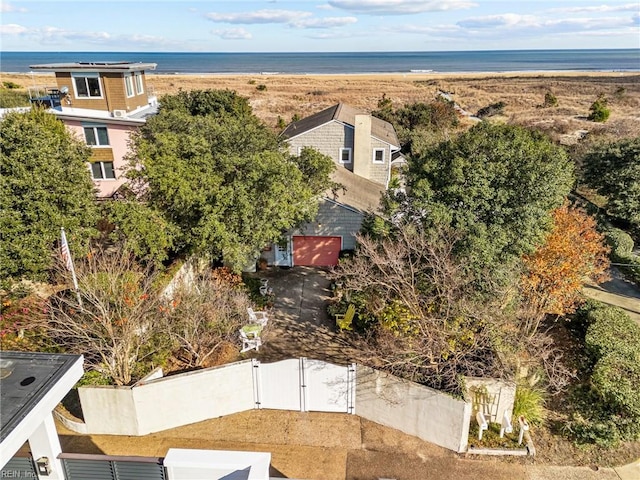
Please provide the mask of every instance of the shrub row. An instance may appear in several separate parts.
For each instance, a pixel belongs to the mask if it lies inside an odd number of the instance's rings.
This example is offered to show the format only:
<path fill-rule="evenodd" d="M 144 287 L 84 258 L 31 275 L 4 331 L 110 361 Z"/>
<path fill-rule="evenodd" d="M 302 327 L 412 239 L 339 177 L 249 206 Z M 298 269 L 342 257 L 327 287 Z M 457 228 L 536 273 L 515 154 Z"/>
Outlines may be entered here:
<path fill-rule="evenodd" d="M 585 348 L 588 358 L 587 372 L 588 380 L 576 396 L 576 410 L 567 426 L 577 443 L 594 443 L 607 447 L 614 447 L 621 441 L 632 441 L 640 439 L 640 349 L 640 326 L 629 317 L 623 310 L 597 302 L 592 301 L 579 313 L 578 318 L 587 329 L 584 338 Z"/>
<path fill-rule="evenodd" d="M 608 228 L 605 233 L 607 242 L 611 248 L 611 258 L 612 262 L 618 264 L 617 268 L 623 272 L 628 279 L 640 286 L 640 259 L 632 253 L 634 246 L 634 242 L 631 236 L 623 230 L 616 228 Z"/>

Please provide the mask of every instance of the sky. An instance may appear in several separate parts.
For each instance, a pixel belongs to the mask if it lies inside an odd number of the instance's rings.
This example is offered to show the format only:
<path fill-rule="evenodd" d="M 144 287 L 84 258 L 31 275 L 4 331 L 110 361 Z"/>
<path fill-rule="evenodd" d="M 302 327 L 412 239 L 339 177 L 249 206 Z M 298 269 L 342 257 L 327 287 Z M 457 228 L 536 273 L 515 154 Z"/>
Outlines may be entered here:
<path fill-rule="evenodd" d="M 0 38 L 2 51 L 41 51 L 192 52 L 342 52 L 365 51 L 434 51 L 613 48 L 640 48 L 640 1 L 540 0 L 485 1 L 481 0 L 385 0 L 219 1 L 84 0 L 66 1 L 0 0 Z"/>

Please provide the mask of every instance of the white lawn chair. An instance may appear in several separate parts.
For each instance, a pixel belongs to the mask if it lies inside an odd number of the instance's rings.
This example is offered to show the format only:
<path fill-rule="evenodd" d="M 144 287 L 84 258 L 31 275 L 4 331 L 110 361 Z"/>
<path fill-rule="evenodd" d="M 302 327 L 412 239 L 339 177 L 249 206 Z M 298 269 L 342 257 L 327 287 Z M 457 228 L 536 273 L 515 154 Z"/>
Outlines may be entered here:
<path fill-rule="evenodd" d="M 254 349 L 258 351 L 262 343 L 260 336 L 256 334 L 249 334 L 240 328 L 239 332 L 242 342 L 242 346 L 241 353 Z"/>
<path fill-rule="evenodd" d="M 247 309 L 249 315 L 250 323 L 263 325 L 263 327 L 267 325 L 268 321 L 268 317 L 266 312 L 262 311 L 254 311 L 250 306 Z"/>

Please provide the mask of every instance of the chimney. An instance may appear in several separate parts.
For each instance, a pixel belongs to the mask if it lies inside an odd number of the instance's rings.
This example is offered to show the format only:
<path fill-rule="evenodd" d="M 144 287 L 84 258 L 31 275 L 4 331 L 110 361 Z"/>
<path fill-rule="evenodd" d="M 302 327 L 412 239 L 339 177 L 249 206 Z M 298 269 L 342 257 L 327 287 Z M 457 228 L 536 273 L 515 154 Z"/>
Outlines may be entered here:
<path fill-rule="evenodd" d="M 353 173 L 365 178 L 369 179 L 370 175 L 370 170 L 372 159 L 371 136 L 371 116 L 367 114 L 356 114 L 354 124 L 354 141 L 353 164 Z"/>

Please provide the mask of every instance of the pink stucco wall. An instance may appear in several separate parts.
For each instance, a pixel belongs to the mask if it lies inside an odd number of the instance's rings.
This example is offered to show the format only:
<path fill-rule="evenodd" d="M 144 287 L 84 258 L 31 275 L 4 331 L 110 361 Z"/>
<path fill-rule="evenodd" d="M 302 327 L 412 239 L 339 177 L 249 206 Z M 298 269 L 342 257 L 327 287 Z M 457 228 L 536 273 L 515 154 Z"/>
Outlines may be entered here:
<path fill-rule="evenodd" d="M 98 197 L 110 197 L 126 180 L 123 175 L 126 164 L 124 157 L 128 152 L 128 144 L 130 133 L 136 129 L 136 126 L 110 124 L 104 122 L 96 121 L 95 125 L 99 124 L 107 126 L 109 141 L 113 154 L 116 179 L 112 180 L 94 180 L 98 193 Z M 83 127 L 83 122 L 70 120 L 64 120 L 67 127 L 83 142 L 85 142 Z M 90 175 L 90 166 L 86 165 Z"/>

